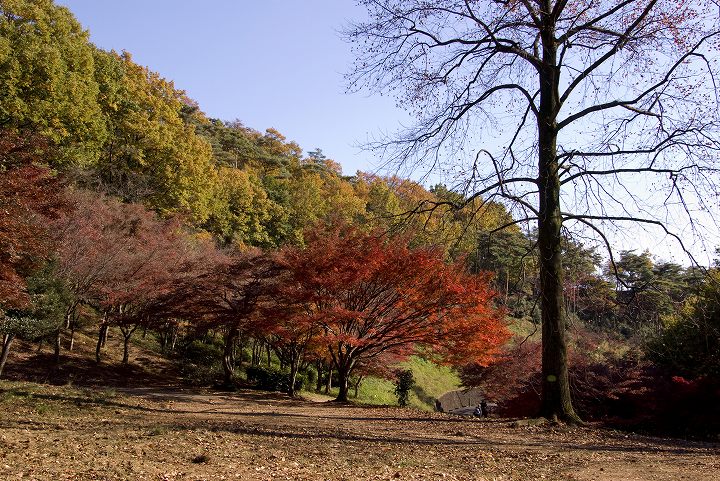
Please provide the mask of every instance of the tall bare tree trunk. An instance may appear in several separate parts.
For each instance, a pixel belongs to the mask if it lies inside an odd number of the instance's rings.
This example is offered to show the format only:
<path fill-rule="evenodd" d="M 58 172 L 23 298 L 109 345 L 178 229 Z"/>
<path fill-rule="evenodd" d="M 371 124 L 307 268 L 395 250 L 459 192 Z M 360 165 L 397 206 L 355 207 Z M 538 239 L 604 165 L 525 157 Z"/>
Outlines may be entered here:
<path fill-rule="evenodd" d="M 560 175 L 557 154 L 557 138 L 558 132 L 557 117 L 560 108 L 559 81 L 560 72 L 557 66 L 557 46 L 555 40 L 554 21 L 549 18 L 552 10 L 549 0 L 545 0 L 548 7 L 544 20 L 545 29 L 541 32 L 543 48 L 543 70 L 540 74 L 540 103 L 538 119 L 539 149 L 538 169 L 539 207 L 538 232 L 542 328 L 542 382 L 543 398 L 541 415 L 550 419 L 558 418 L 570 423 L 580 421 L 572 406 L 568 370 L 566 340 L 566 322 L 564 308 L 561 255 L 561 234 L 562 220 L 560 198 Z"/>

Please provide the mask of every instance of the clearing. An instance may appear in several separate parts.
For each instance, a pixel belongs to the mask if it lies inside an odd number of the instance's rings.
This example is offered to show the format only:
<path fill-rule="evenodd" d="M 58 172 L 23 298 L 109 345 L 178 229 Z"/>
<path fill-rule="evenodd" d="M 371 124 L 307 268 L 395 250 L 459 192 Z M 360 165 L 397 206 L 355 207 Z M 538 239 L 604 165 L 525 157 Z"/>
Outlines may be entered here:
<path fill-rule="evenodd" d="M 479 480 L 704 480 L 720 480 L 720 444 L 655 438 L 587 427 L 579 428 L 547 425 L 512 427 L 510 420 L 475 420 L 409 409 L 349 406 L 315 400 L 292 400 L 283 395 L 253 391 L 226 393 L 176 387 L 150 388 L 85 389 L 0 380 L 0 479 L 77 480 L 206 480 L 223 479 L 266 480 L 277 479 L 312 480 L 418 479 Z"/>

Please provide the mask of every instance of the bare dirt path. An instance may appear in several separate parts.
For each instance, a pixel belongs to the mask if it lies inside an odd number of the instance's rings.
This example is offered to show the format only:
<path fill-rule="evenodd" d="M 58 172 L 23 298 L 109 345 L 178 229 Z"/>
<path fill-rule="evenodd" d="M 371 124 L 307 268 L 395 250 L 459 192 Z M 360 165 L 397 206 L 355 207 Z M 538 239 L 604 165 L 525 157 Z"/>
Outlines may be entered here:
<path fill-rule="evenodd" d="M 709 481 L 720 480 L 720 444 L 661 439 L 596 429 L 543 426 L 511 427 L 507 420 L 476 421 L 439 414 L 392 408 L 367 408 L 289 399 L 282 395 L 250 391 L 229 394 L 174 388 L 155 389 L 135 388 L 111 392 L 74 390 L 66 388 L 0 383 L 0 479 L 85 480 L 125 479 L 184 480 L 236 479 L 251 480 L 287 479 L 308 480 L 415 479 L 498 480 L 670 480 Z"/>

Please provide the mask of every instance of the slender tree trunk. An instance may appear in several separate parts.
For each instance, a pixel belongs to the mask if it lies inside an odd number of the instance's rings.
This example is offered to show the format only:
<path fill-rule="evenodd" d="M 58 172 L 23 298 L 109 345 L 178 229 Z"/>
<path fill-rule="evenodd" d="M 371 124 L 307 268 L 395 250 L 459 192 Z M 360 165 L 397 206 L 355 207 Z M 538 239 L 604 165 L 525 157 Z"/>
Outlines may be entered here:
<path fill-rule="evenodd" d="M 179 328 L 177 326 L 173 326 L 171 329 L 171 335 L 170 352 L 174 352 L 175 350 L 179 332 Z"/>
<path fill-rule="evenodd" d="M 224 373 L 224 386 L 231 386 L 235 366 L 233 353 L 235 342 L 239 334 L 237 327 L 231 327 L 228 331 L 225 337 L 223 360 L 222 364 Z"/>
<path fill-rule="evenodd" d="M 169 343 L 169 336 L 170 334 L 168 329 L 163 329 L 159 331 L 159 339 L 160 349 L 161 353 L 166 353 L 167 351 L 167 347 Z"/>
<path fill-rule="evenodd" d="M 505 273 L 506 280 L 505 281 L 505 293 L 504 304 L 506 307 L 508 303 L 509 293 L 509 268 Z"/>
<path fill-rule="evenodd" d="M 61 350 L 61 341 L 62 327 L 58 327 L 55 334 L 54 357 L 54 361 L 56 365 L 60 362 Z"/>
<path fill-rule="evenodd" d="M 69 345 L 69 349 L 67 350 L 72 350 L 74 346 L 74 314 L 76 310 L 77 304 L 73 304 L 72 306 L 68 308 L 65 314 L 65 319 L 63 328 L 66 330 L 71 329 L 71 335 Z M 56 355 L 59 360 L 59 354 L 56 354 Z"/>
<path fill-rule="evenodd" d="M 317 373 L 316 385 L 315 392 L 319 393 L 321 391 L 322 387 L 323 363 L 320 361 L 316 361 L 315 365 Z"/>
<path fill-rule="evenodd" d="M 362 381 L 364 378 L 364 376 L 360 375 L 362 376 L 358 376 L 354 384 L 354 398 L 357 399 L 358 395 L 359 387 L 362 382 Z"/>
<path fill-rule="evenodd" d="M 123 335 L 123 355 L 122 364 L 126 365 L 129 364 L 129 345 L 131 337 L 137 328 L 137 325 L 131 328 L 129 327 L 122 327 L 120 328 Z"/>
<path fill-rule="evenodd" d="M 329 394 L 332 388 L 333 366 L 332 364 L 328 367 L 327 372 L 327 376 L 326 380 L 324 394 Z"/>
<path fill-rule="evenodd" d="M 566 340 L 566 324 L 563 295 L 561 253 L 561 230 L 562 222 L 560 198 L 560 178 L 557 154 L 557 117 L 560 108 L 559 85 L 559 70 L 557 66 L 557 47 L 555 41 L 554 22 L 550 19 L 551 9 L 544 14 L 544 22 L 547 27 L 541 32 L 543 47 L 543 69 L 540 74 L 540 103 L 538 119 L 539 150 L 538 169 L 539 208 L 538 235 L 542 328 L 542 416 L 551 419 L 558 418 L 567 422 L 580 422 L 572 406 L 568 370 Z"/>
<path fill-rule="evenodd" d="M 102 327 L 100 333 L 100 337 L 101 347 L 105 347 L 107 340 L 109 336 L 109 324 L 107 320 L 107 313 L 103 312 L 103 317 L 102 326 L 104 326 L 104 330 Z"/>
<path fill-rule="evenodd" d="M 100 356 L 101 350 L 105 343 L 105 340 L 107 336 L 107 331 L 109 327 L 104 321 L 100 326 L 98 334 L 98 340 L 96 345 L 95 356 L 96 364 L 101 362 Z"/>
<path fill-rule="evenodd" d="M 300 357 L 299 352 L 294 348 L 290 348 L 290 358 L 289 362 L 290 368 L 288 391 L 288 395 L 291 397 L 295 397 L 296 393 L 295 385 L 296 383 L 298 370 L 299 370 Z"/>
<path fill-rule="evenodd" d="M 4 334 L 3 339 L 2 350 L 0 354 L 0 375 L 1 377 L 5 366 L 10 349 L 12 343 L 15 337 L 15 334 Z"/>

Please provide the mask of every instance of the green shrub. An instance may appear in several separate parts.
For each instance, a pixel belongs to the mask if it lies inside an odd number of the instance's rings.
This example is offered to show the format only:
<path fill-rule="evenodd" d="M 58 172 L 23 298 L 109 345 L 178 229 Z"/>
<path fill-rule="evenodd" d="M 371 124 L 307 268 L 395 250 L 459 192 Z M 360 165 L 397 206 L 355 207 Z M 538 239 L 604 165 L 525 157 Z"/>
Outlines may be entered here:
<path fill-rule="evenodd" d="M 398 400 L 398 404 L 403 407 L 408 406 L 409 396 L 410 392 L 415 385 L 413 373 L 410 369 L 398 371 L 395 383 L 395 394 Z"/>
<path fill-rule="evenodd" d="M 273 367 L 255 366 L 251 366 L 246 369 L 247 381 L 255 383 L 256 388 L 269 391 L 278 391 L 287 392 L 290 384 L 290 374 L 287 370 L 283 370 Z M 308 384 L 308 377 L 306 373 L 298 373 L 296 377 L 295 386 L 295 390 L 300 390 Z"/>
<path fill-rule="evenodd" d="M 223 377 L 222 361 L 223 351 L 222 346 L 212 343 L 207 343 L 200 340 L 195 340 L 186 345 L 177 353 L 180 361 L 180 369 L 187 382 L 197 385 L 208 385 L 212 384 Z"/>

